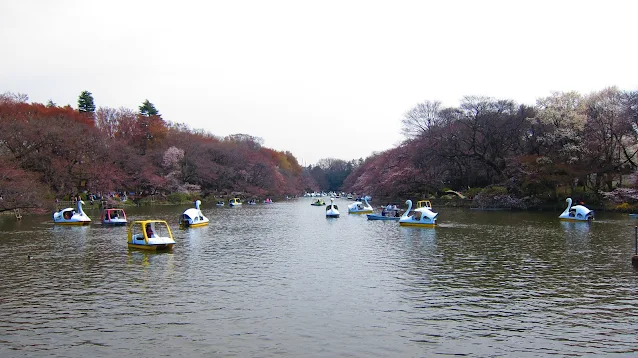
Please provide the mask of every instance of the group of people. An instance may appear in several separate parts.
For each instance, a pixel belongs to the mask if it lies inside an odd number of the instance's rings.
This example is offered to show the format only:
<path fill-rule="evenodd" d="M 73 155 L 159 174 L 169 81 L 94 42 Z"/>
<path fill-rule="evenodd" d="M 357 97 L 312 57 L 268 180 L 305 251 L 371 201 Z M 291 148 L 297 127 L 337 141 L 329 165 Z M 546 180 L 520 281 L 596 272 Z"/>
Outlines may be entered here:
<path fill-rule="evenodd" d="M 400 216 L 400 214 L 398 206 L 396 204 L 394 205 L 388 203 L 382 210 L 381 215 L 384 216 L 392 216 L 396 217 Z"/>

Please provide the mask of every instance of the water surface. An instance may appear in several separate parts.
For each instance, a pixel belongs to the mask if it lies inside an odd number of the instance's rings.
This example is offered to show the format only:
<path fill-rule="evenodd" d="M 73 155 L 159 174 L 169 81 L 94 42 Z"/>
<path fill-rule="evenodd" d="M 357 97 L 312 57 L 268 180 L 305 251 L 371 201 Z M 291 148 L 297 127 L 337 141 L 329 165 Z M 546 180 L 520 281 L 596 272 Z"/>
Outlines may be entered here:
<path fill-rule="evenodd" d="M 518 212 L 486 212 L 439 207 L 439 228 L 400 227 L 397 222 L 367 221 L 365 215 L 347 215 L 347 199 L 337 199 L 343 215 L 337 219 L 325 219 L 324 208 L 311 206 L 311 198 L 231 208 L 203 205 L 203 212 L 212 221 L 208 227 L 181 229 L 177 226 L 179 214 L 189 206 L 128 208 L 129 219 L 167 219 L 178 241 L 172 253 L 148 253 L 127 249 L 125 227 L 101 227 L 98 210 L 86 210 L 95 222 L 87 227 L 54 226 L 49 216 L 24 217 L 20 222 L 5 217 L 0 223 L 2 282 L 0 289 L 0 357 L 172 356 L 207 357 L 421 357 L 425 356 L 520 357 L 557 356 L 630 356 L 638 353 L 637 274 L 629 262 L 634 251 L 634 228 L 638 221 L 621 214 L 598 213 L 595 223 L 561 223 L 557 218 L 560 213 Z"/>

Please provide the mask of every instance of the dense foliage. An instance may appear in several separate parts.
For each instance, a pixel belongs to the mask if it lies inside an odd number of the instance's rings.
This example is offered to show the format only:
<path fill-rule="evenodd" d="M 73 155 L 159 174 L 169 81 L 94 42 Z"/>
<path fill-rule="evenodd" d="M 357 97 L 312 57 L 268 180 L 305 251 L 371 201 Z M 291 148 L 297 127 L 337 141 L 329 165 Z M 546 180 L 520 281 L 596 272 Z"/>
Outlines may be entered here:
<path fill-rule="evenodd" d="M 0 212 L 17 208 L 34 208 L 56 199 L 70 198 L 80 193 L 132 192 L 137 199 L 151 194 L 196 193 L 204 197 L 210 194 L 230 194 L 238 192 L 257 197 L 295 195 L 305 190 L 318 188 L 290 152 L 282 152 L 263 147 L 260 139 L 247 135 L 237 135 L 221 138 L 205 132 L 188 129 L 185 125 L 168 123 L 162 119 L 154 105 L 146 100 L 137 113 L 125 108 L 116 109 L 100 107 L 93 117 L 67 106 L 61 108 L 50 102 L 47 106 L 37 103 L 27 103 L 27 96 L 6 93 L 0 96 Z"/>
<path fill-rule="evenodd" d="M 577 188 L 580 194 L 592 199 L 599 199 L 603 192 L 609 193 L 619 187 L 636 185 L 628 175 L 636 171 L 638 164 L 638 92 L 624 92 L 614 88 L 609 88 L 584 96 L 574 92 L 555 93 L 548 97 L 539 99 L 534 107 L 516 104 L 512 101 L 481 97 L 465 97 L 458 108 L 442 108 L 440 103 L 427 101 L 406 112 L 403 121 L 403 131 L 407 138 L 400 146 L 368 158 L 344 182 L 344 190 L 393 197 L 421 196 L 453 189 L 464 192 L 471 188 L 499 185 L 506 189 L 507 202 L 519 198 L 556 198 L 559 189 L 572 196 Z M 517 203 L 511 206 L 520 207 L 525 205 Z"/>

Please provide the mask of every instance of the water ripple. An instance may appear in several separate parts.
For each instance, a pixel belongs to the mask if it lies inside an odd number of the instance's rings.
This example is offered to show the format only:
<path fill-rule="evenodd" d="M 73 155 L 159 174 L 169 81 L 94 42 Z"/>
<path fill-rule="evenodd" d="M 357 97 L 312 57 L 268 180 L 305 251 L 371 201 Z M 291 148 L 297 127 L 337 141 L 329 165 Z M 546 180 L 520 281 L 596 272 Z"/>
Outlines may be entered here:
<path fill-rule="evenodd" d="M 324 357 L 453 356 L 591 356 L 636 354 L 635 337 L 638 274 L 628 262 L 633 249 L 633 222 L 611 214 L 593 223 L 559 223 L 553 213 L 480 212 L 441 208 L 439 228 L 400 227 L 396 222 L 367 221 L 364 215 L 347 215 L 327 221 L 322 208 L 312 207 L 308 199 L 239 208 L 203 208 L 211 222 L 208 227 L 179 229 L 176 225 L 181 208 L 165 207 L 131 209 L 131 219 L 162 218 L 172 224 L 177 243 L 173 253 L 146 253 L 126 249 L 126 228 L 107 228 L 96 225 L 75 228 L 53 226 L 46 217 L 26 218 L 20 223 L 0 222 L 4 275 L 0 293 L 0 356 L 189 356 L 260 357 L 301 356 Z M 347 200 L 337 204 L 345 208 Z"/>

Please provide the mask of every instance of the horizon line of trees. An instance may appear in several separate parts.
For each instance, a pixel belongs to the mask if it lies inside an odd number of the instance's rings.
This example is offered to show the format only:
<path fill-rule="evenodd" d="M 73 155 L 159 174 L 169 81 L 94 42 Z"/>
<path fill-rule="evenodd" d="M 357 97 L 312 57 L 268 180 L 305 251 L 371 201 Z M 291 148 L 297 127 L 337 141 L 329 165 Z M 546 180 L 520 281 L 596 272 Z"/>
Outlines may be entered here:
<path fill-rule="evenodd" d="M 47 104 L 29 103 L 26 94 L 0 93 L 0 205 L 0 212 L 15 209 L 47 209 L 47 203 L 59 199 L 70 198 L 81 192 L 97 193 L 128 192 L 145 195 L 161 193 L 187 193 L 199 195 L 242 193 L 255 197 L 295 195 L 304 191 L 319 189 L 314 179 L 301 167 L 292 153 L 263 147 L 263 140 L 246 134 L 234 134 L 222 138 L 201 130 L 192 130 L 185 125 L 165 121 L 155 106 L 147 99 L 140 106 L 137 112 L 127 108 L 96 107 L 91 92 L 83 91 L 79 97 L 77 110 L 69 106 L 59 107 L 50 100 Z"/>
<path fill-rule="evenodd" d="M 246 134 L 236 134 L 221 138 L 203 130 L 192 130 L 185 124 L 165 121 L 155 106 L 147 99 L 135 111 L 125 108 L 96 107 L 91 92 L 83 91 L 79 97 L 77 111 L 70 106 L 60 107 L 50 100 L 47 104 L 29 103 L 26 94 L 0 93 L 0 206 L 0 212 L 17 208 L 39 208 L 43 200 L 72 196 L 81 191 L 93 192 L 130 191 L 147 195 L 158 193 L 197 193 L 203 197 L 211 194 L 241 192 L 254 196 L 296 195 L 306 191 L 326 190 L 352 192 L 390 198 L 419 197 L 452 189 L 462 192 L 473 192 L 473 188 L 498 187 L 494 192 L 510 198 L 556 198 L 558 188 L 566 188 L 573 194 L 577 187 L 592 197 L 638 202 L 636 183 L 638 164 L 638 91 L 624 91 L 611 87 L 585 95 L 574 92 L 556 92 L 547 97 L 538 99 L 535 106 L 519 105 L 515 101 L 476 96 L 465 96 L 459 106 L 446 108 L 436 101 L 424 101 L 406 112 L 402 120 L 405 140 L 395 148 L 372 154 L 369 158 L 347 161 L 330 158 L 322 159 L 314 166 L 301 167 L 292 153 L 264 148 L 262 139 Z"/>
<path fill-rule="evenodd" d="M 622 91 L 614 86 L 585 95 L 574 92 L 556 92 L 547 97 L 538 99 L 535 106 L 522 105 L 510 100 L 476 96 L 463 97 L 459 107 L 444 108 L 439 101 L 425 101 L 406 112 L 402 120 L 402 129 L 406 139 L 398 147 L 370 156 L 345 179 L 343 187 L 345 191 L 366 193 L 387 197 L 399 197 L 422 196 L 451 189 L 463 192 L 477 188 L 501 186 L 509 198 L 556 198 L 558 188 L 565 188 L 573 195 L 577 187 L 590 199 L 600 199 L 606 192 L 625 192 L 624 197 L 605 194 L 606 197 L 621 201 L 630 198 L 627 190 L 621 191 L 619 187 L 636 187 L 638 163 L 638 91 Z"/>

